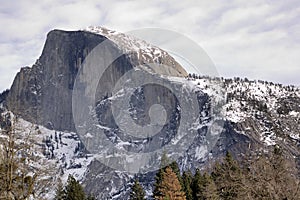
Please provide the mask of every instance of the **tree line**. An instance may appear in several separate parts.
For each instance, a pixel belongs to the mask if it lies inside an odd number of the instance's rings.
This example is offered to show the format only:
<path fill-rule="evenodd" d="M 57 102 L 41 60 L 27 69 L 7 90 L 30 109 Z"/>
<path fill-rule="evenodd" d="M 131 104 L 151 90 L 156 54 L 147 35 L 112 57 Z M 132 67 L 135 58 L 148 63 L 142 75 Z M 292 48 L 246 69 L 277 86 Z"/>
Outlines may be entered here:
<path fill-rule="evenodd" d="M 174 162 L 158 170 L 155 179 L 152 198 L 156 200 L 234 200 L 238 199 L 245 200 L 261 199 L 284 200 L 295 200 L 300 199 L 300 190 L 299 177 L 295 168 L 290 160 L 284 157 L 284 154 L 280 147 L 275 146 L 273 152 L 267 153 L 258 152 L 245 156 L 238 160 L 233 158 L 231 154 L 227 153 L 224 159 L 220 162 L 215 162 L 210 169 L 204 170 L 196 169 L 194 173 L 188 170 L 181 173 L 176 162 Z M 131 187 L 130 200 L 142 200 L 146 199 L 144 189 L 137 179 Z"/>

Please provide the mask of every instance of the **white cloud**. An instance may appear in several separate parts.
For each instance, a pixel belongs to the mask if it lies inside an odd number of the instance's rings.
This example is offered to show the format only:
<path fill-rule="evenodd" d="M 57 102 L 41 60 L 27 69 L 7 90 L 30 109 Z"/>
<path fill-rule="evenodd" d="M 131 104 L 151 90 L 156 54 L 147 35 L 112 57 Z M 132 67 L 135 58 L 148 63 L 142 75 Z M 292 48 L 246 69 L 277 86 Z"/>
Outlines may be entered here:
<path fill-rule="evenodd" d="M 45 41 L 47 32 L 55 28 L 74 30 L 84 28 L 90 25 L 103 25 L 109 28 L 124 31 L 146 27 L 159 27 L 174 30 L 185 34 L 198 43 L 205 49 L 216 64 L 221 75 L 228 76 L 247 76 L 251 78 L 269 79 L 277 82 L 290 83 L 300 85 L 298 74 L 300 74 L 300 28 L 299 24 L 300 16 L 300 4 L 298 0 L 282 1 L 263 1 L 257 0 L 249 1 L 233 0 L 224 2 L 219 0 L 205 1 L 185 1 L 179 0 L 171 1 L 147 0 L 135 1 L 122 1 L 114 0 L 110 1 L 98 0 L 87 1 L 71 0 L 60 1 L 56 0 L 36 1 L 31 0 L 27 1 L 7 1 L 1 2 L 0 13 L 0 90 L 8 88 L 11 84 L 16 72 L 20 67 L 33 64 L 40 54 Z"/>

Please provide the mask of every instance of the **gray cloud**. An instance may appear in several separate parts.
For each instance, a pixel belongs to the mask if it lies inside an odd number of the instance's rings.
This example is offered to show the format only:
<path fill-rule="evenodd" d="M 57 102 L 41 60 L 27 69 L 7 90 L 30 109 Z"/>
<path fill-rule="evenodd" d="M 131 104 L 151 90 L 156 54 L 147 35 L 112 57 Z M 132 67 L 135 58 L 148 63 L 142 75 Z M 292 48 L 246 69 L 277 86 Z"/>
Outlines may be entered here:
<path fill-rule="evenodd" d="M 95 0 L 90 1 L 68 0 L 63 1 L 55 0 L 37 1 L 29 0 L 27 1 L 7 1 L 1 2 L 0 13 L 0 90 L 9 88 L 16 73 L 21 66 L 31 66 L 39 56 L 45 41 L 47 32 L 55 28 L 70 30 L 82 29 L 90 25 L 99 25 L 120 31 L 127 31 L 147 27 L 159 27 L 169 29 L 183 33 L 195 41 L 205 49 L 215 63 L 220 74 L 227 77 L 238 76 L 245 76 L 255 79 L 265 79 L 283 83 L 300 85 L 299 75 L 300 71 L 300 27 L 299 23 L 300 17 L 300 4 L 298 0 L 280 1 L 257 0 L 249 1 L 233 0 L 224 2 L 218 0 L 206 1 L 184 1 L 180 0 L 170 1 L 161 1 L 157 0 L 147 1 L 123 1 L 113 0 L 108 2 Z"/>

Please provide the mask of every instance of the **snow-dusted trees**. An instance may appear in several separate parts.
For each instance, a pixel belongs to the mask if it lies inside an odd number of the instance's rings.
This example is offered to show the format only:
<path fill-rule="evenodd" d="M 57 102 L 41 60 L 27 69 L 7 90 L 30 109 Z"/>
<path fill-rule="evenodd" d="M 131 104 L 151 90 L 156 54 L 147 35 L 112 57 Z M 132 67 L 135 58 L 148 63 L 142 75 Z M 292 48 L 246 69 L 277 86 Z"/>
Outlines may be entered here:
<path fill-rule="evenodd" d="M 83 188 L 79 182 L 71 175 L 69 175 L 68 178 L 66 186 L 64 187 L 60 180 L 59 181 L 57 185 L 55 197 L 54 199 L 57 200 L 94 200 L 96 199 L 92 196 L 86 196 L 85 192 L 84 192 Z"/>
<path fill-rule="evenodd" d="M 143 188 L 140 184 L 137 179 L 134 182 L 134 183 L 131 188 L 130 196 L 130 200 L 145 200 L 145 192 Z"/>

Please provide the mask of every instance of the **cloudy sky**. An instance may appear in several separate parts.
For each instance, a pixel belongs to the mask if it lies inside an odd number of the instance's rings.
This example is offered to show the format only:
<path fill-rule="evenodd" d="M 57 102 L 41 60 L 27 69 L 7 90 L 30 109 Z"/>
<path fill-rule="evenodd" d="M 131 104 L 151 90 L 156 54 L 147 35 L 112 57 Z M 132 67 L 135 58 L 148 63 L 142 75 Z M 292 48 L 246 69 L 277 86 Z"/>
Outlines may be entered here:
<path fill-rule="evenodd" d="M 22 66 L 31 66 L 40 55 L 48 32 L 53 29 L 75 30 L 85 28 L 90 25 L 98 25 L 123 32 L 146 27 L 165 28 L 182 33 L 196 42 L 204 49 L 216 65 L 219 74 L 226 77 L 240 76 L 255 79 L 264 79 L 282 83 L 300 85 L 300 0 L 284 0 L 280 1 L 270 0 L 231 0 L 227 1 L 217 0 L 190 1 L 178 0 L 169 1 L 147 0 L 133 0 L 129 1 L 113 0 L 108 1 L 104 0 L 87 1 L 75 0 L 46 0 L 42 1 L 28 0 L 20 0 L 12 1 L 0 0 L 0 90 L 9 88 L 15 75 Z"/>

